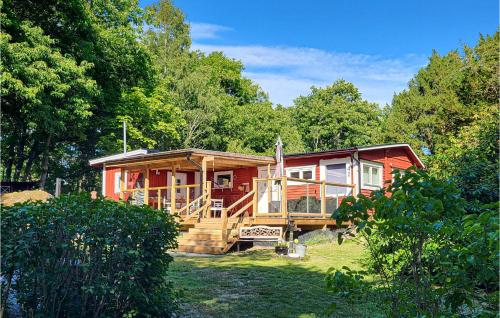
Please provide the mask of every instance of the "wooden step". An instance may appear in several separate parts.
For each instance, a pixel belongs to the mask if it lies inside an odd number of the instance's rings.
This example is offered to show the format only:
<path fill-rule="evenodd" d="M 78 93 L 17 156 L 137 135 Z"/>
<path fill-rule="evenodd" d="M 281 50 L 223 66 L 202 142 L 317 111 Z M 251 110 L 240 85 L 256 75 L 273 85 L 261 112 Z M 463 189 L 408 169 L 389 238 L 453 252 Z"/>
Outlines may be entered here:
<path fill-rule="evenodd" d="M 222 240 L 201 240 L 186 238 L 181 238 L 179 239 L 178 240 L 178 244 L 179 246 L 192 245 L 198 246 L 199 245 L 207 246 L 220 247 L 225 247 L 228 243 Z"/>
<path fill-rule="evenodd" d="M 219 228 L 220 229 L 206 228 L 200 228 L 194 227 L 196 228 L 191 228 L 188 230 L 188 234 L 208 234 L 215 235 L 219 234 L 220 235 L 222 234 L 222 230 Z"/>
<path fill-rule="evenodd" d="M 180 245 L 177 250 L 177 251 L 181 252 L 192 253 L 213 254 L 223 254 L 224 250 L 224 247 L 205 246 L 201 245 Z"/>
<path fill-rule="evenodd" d="M 181 237 L 183 238 L 195 240 L 221 240 L 222 238 L 222 233 L 218 233 L 220 234 L 187 234 L 184 236 Z"/>

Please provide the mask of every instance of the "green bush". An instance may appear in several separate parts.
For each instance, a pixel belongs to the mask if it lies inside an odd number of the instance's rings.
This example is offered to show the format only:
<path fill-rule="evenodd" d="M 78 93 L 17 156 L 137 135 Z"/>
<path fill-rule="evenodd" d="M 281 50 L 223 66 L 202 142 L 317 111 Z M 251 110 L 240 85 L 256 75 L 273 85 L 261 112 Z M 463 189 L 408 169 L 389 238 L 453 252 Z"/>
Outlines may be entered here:
<path fill-rule="evenodd" d="M 350 226 L 338 237 L 341 244 L 344 236 L 358 234 L 366 244 L 369 254 L 368 269 L 380 283 L 377 287 L 382 293 L 381 300 L 386 301 L 387 315 L 395 317 L 408 316 L 425 317 L 448 316 L 485 316 L 494 315 L 498 299 L 498 288 L 499 270 L 498 259 L 499 251 L 498 204 L 478 206 L 479 214 L 466 214 L 466 205 L 457 188 L 452 182 L 436 179 L 424 171 L 415 171 L 408 169 L 404 175 L 396 175 L 393 183 L 385 190 L 375 191 L 368 197 L 361 195 L 357 198 L 350 197 L 343 201 L 339 208 L 333 215 L 336 220 Z M 334 286 L 338 280 L 332 279 L 331 275 L 338 277 L 352 276 L 351 273 L 338 272 L 331 271 L 330 276 L 331 288 L 338 296 L 349 297 L 353 294 Z M 356 285 L 358 289 L 361 283 Z"/>
<path fill-rule="evenodd" d="M 9 290 L 15 294 L 23 316 L 48 317 L 126 317 L 136 316 L 147 317 L 170 316 L 175 306 L 173 289 L 166 279 L 166 273 L 172 258 L 166 251 L 177 246 L 178 227 L 173 218 L 163 212 L 146 207 L 135 206 L 103 199 L 91 200 L 88 194 L 56 197 L 46 202 L 34 202 L 3 208 L 1 229 L 2 233 L 1 260 L 3 280 L 2 285 L 2 310 L 5 310 L 5 300 Z"/>

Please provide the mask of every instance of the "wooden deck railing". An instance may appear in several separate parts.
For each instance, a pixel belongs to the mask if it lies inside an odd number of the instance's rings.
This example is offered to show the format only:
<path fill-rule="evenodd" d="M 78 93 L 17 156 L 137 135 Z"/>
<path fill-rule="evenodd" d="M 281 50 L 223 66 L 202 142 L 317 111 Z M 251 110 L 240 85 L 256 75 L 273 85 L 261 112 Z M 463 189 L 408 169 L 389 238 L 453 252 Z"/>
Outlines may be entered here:
<path fill-rule="evenodd" d="M 253 189 L 255 189 L 253 204 L 253 217 L 278 217 L 287 218 L 288 216 L 301 217 L 314 217 L 327 218 L 329 214 L 334 211 L 327 211 L 327 201 L 332 199 L 336 200 L 336 206 L 338 207 L 340 198 L 343 192 L 347 195 L 347 191 L 338 191 L 336 195 L 331 195 L 327 194 L 327 187 L 331 187 L 340 188 L 345 190 L 349 188 L 354 192 L 356 187 L 354 184 L 347 184 L 296 178 L 284 176 L 279 178 L 253 178 Z M 291 196 L 290 192 L 292 186 L 296 193 L 301 191 L 299 187 L 305 187 L 305 197 L 307 201 L 311 198 L 320 201 L 319 209 L 318 213 L 302 211 L 289 211 L 289 201 Z M 273 186 L 268 186 L 273 183 L 277 183 L 278 191 L 277 195 L 279 198 L 279 211 L 275 212 L 269 211 L 270 203 L 268 206 L 268 211 L 259 211 L 259 191 L 259 183 L 264 187 L 268 202 L 271 203 L 273 192 Z M 314 189 L 313 195 L 309 195 L 309 186 L 313 185 L 319 188 L 319 196 Z M 295 182 L 290 185 L 290 181 Z"/>
<path fill-rule="evenodd" d="M 193 198 L 190 191 L 200 187 L 200 184 L 176 185 L 127 189 L 120 190 L 120 197 L 125 199 L 125 194 L 129 193 L 134 196 L 138 193 L 143 193 L 143 204 L 149 205 L 153 199 L 152 205 L 160 209 L 169 209 L 170 214 L 177 214 L 179 215 L 186 214 L 187 218 L 188 219 L 202 208 L 206 209 L 207 204 L 210 205 L 211 197 L 211 183 L 207 180 L 205 189 L 205 193 L 202 193 L 198 198 Z M 177 189 L 185 189 L 186 192 L 185 199 L 181 201 L 177 199 Z M 168 203 L 166 201 L 168 191 L 170 191 L 170 199 Z M 157 197 L 151 197 L 150 193 L 156 191 Z M 171 207 L 164 206 L 169 203 Z M 178 209 L 177 204 L 182 204 Z M 162 195 L 162 191 L 164 191 L 164 195 Z M 157 202 L 153 202 L 155 198 Z"/>

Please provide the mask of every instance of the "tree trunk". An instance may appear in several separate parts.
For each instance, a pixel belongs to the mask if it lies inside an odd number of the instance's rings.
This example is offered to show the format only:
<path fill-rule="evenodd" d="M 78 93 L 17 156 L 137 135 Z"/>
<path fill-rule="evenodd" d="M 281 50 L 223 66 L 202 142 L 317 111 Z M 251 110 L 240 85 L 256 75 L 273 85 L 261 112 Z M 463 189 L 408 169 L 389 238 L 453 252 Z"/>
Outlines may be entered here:
<path fill-rule="evenodd" d="M 41 190 L 45 189 L 45 185 L 48 173 L 48 172 L 49 150 L 51 145 L 51 140 L 52 136 L 50 134 L 47 139 L 46 145 L 43 157 L 42 173 L 41 174 L 39 186 Z"/>
<path fill-rule="evenodd" d="M 15 148 L 14 142 L 11 142 L 8 149 L 8 158 L 5 163 L 5 173 L 3 177 L 4 180 L 7 181 L 11 181 L 12 168 L 14 159 L 15 151 L 14 146 Z"/>
<path fill-rule="evenodd" d="M 40 155 L 39 142 L 37 141 L 36 140 L 32 147 L 28 156 L 27 162 L 25 168 L 24 174 L 21 180 L 25 182 L 31 180 L 31 169 L 36 158 Z"/>
<path fill-rule="evenodd" d="M 26 159 L 25 156 L 25 149 L 26 135 L 22 129 L 20 134 L 19 139 L 17 150 L 17 159 L 15 167 L 15 173 L 14 171 L 13 181 L 19 181 L 20 173 L 21 175 L 22 168 Z"/>

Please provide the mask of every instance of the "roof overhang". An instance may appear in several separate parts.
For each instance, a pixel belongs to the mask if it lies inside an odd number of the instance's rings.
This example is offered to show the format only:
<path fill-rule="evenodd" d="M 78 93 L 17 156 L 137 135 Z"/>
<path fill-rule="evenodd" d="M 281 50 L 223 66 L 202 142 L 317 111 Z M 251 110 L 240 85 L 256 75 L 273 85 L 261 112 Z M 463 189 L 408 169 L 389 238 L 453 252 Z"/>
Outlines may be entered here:
<path fill-rule="evenodd" d="M 208 167 L 217 170 L 231 169 L 248 167 L 252 167 L 270 164 L 275 164 L 275 158 L 268 156 L 261 156 L 241 154 L 217 151 L 190 148 L 160 152 L 139 154 L 131 157 L 117 158 L 105 161 L 106 167 L 123 167 L 129 169 L 144 169 L 145 165 L 152 169 L 169 169 L 174 166 L 181 170 L 199 170 L 201 162 L 205 159 L 208 163 Z"/>
<path fill-rule="evenodd" d="M 312 157 L 335 156 L 350 155 L 356 152 L 372 151 L 374 150 L 396 148 L 404 148 L 413 161 L 417 163 L 417 168 L 425 168 L 425 165 L 414 151 L 409 144 L 405 143 L 399 143 L 395 144 L 389 144 L 366 146 L 354 147 L 342 149 L 322 151 L 316 152 L 300 153 L 285 155 L 284 158 L 287 159 L 302 158 L 306 157 L 310 158 Z"/>
<path fill-rule="evenodd" d="M 425 164 L 423 163 L 419 157 L 408 143 L 398 143 L 396 144 L 376 145 L 372 146 L 358 147 L 358 151 L 362 152 L 365 151 L 384 149 L 397 148 L 405 148 L 412 159 L 417 163 L 417 167 L 420 168 L 425 168 Z"/>
<path fill-rule="evenodd" d="M 123 153 L 115 154 L 98 158 L 89 160 L 90 167 L 91 166 L 100 166 L 106 163 L 106 162 L 123 159 L 146 154 L 148 153 L 148 150 L 144 149 L 138 149 L 132 151 Z"/>

